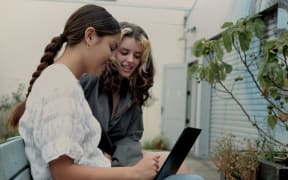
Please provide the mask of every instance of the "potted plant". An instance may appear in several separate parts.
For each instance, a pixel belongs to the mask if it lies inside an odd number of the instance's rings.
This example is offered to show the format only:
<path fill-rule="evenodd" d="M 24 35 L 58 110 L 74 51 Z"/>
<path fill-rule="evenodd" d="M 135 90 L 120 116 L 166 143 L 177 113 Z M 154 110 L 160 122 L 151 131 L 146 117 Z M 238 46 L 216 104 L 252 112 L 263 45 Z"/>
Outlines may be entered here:
<path fill-rule="evenodd" d="M 144 141 L 143 145 L 143 149 L 148 150 L 168 150 L 169 145 L 168 143 L 168 139 L 163 135 L 159 135 L 155 137 L 151 140 L 148 140 Z"/>
<path fill-rule="evenodd" d="M 237 179 L 246 180 L 256 180 L 257 169 L 258 165 L 257 150 L 256 146 L 248 139 L 237 140 L 235 136 L 231 134 L 227 135 L 217 141 L 217 144 L 213 153 L 212 159 L 214 163 L 221 173 L 221 179 L 223 180 L 227 179 L 232 180 L 239 180 Z M 244 147 L 240 147 L 238 143 L 246 145 Z"/>
<path fill-rule="evenodd" d="M 286 149 L 288 145 L 280 141 L 260 126 L 248 112 L 247 107 L 245 107 L 237 97 L 233 90 L 235 85 L 243 80 L 242 76 L 236 77 L 232 86 L 230 87 L 225 84 L 225 79 L 233 72 L 233 66 L 223 60 L 224 53 L 231 53 L 233 50 L 237 52 L 238 58 L 243 66 L 246 73 L 248 73 L 255 87 L 267 103 L 267 123 L 272 132 L 278 122 L 288 130 L 288 110 L 287 106 L 288 100 L 288 64 L 287 60 L 288 52 L 288 32 L 282 32 L 276 37 L 268 39 L 264 39 L 264 33 L 266 26 L 260 15 L 238 19 L 237 23 L 225 22 L 222 26 L 223 32 L 216 38 L 208 40 L 203 38 L 199 40 L 195 41 L 192 51 L 196 57 L 202 57 L 205 63 L 191 66 L 190 69 L 191 76 L 197 78 L 198 82 L 205 81 L 209 82 L 212 87 L 220 87 L 222 91 L 229 95 L 234 102 L 238 105 L 245 115 L 248 121 L 258 130 L 261 140 L 262 147 L 273 144 L 271 152 L 273 152 L 271 161 L 277 160 L 278 164 L 281 159 L 281 163 L 287 161 L 287 153 L 282 149 Z M 260 44 L 260 51 L 255 53 L 249 52 L 251 41 L 256 38 Z M 269 153 L 266 148 L 263 148 L 257 153 L 262 154 L 262 158 Z M 260 169 L 265 167 L 261 165 L 267 161 L 260 161 Z M 257 67 L 257 75 L 255 75 L 255 71 L 252 67 Z M 278 169 L 285 171 L 285 166 L 282 166 Z M 276 174 L 281 171 L 275 171 Z M 268 164 L 273 166 L 274 164 Z M 277 156 L 277 154 L 282 156 Z"/>

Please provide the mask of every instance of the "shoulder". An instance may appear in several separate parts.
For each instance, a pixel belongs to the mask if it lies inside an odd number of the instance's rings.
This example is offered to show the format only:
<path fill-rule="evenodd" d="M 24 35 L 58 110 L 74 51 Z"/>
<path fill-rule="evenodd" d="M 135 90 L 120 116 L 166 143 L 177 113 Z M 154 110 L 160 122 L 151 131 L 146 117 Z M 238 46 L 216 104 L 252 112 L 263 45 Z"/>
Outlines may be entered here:
<path fill-rule="evenodd" d="M 83 74 L 80 78 L 80 84 L 86 96 L 92 92 L 95 88 L 99 86 L 99 78 L 96 76 L 95 75 Z"/>
<path fill-rule="evenodd" d="M 56 64 L 54 64 L 49 66 L 44 70 L 36 81 L 32 88 L 32 92 L 31 93 L 41 96 L 48 97 L 48 96 L 53 94 L 53 96 L 67 95 L 71 95 L 73 93 L 79 93 L 79 83 L 78 81 L 72 72 L 64 65 Z"/>
<path fill-rule="evenodd" d="M 95 75 L 83 74 L 80 78 L 80 83 L 82 87 L 91 86 L 96 84 L 97 83 L 98 83 L 99 78 L 96 76 Z"/>

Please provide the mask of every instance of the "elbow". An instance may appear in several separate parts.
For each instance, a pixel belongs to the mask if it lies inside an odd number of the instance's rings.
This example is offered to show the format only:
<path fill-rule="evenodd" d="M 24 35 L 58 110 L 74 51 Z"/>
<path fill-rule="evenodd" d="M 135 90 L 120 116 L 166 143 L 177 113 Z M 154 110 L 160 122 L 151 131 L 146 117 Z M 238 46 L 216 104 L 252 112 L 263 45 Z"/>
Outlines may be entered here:
<path fill-rule="evenodd" d="M 71 180 L 71 173 L 69 173 L 70 166 L 71 168 L 73 164 L 73 160 L 66 156 L 62 156 L 54 160 L 49 163 L 50 172 L 53 179 L 54 180 Z"/>

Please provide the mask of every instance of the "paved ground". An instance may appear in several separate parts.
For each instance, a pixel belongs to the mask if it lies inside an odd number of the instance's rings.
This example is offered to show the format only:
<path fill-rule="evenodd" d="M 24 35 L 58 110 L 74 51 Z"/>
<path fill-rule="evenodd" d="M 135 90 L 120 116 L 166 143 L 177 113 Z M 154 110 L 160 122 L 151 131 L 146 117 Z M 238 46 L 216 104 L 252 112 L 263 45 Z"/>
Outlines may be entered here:
<path fill-rule="evenodd" d="M 217 170 L 217 169 L 213 163 L 213 162 L 206 160 L 197 159 L 190 156 L 188 157 L 187 157 L 186 161 L 190 169 L 192 174 L 196 174 L 201 176 L 206 180 L 220 180 L 220 175 Z"/>

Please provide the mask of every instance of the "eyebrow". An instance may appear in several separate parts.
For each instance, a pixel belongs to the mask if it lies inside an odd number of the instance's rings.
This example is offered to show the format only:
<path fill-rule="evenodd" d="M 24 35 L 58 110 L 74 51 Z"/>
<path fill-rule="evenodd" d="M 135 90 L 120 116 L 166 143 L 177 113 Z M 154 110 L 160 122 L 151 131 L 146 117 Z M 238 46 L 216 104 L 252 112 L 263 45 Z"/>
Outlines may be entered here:
<path fill-rule="evenodd" d="M 129 51 L 131 50 L 123 47 L 121 47 L 120 50 Z M 134 53 L 141 54 L 144 52 L 138 51 L 137 51 Z"/>

